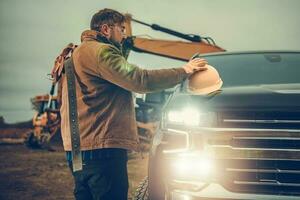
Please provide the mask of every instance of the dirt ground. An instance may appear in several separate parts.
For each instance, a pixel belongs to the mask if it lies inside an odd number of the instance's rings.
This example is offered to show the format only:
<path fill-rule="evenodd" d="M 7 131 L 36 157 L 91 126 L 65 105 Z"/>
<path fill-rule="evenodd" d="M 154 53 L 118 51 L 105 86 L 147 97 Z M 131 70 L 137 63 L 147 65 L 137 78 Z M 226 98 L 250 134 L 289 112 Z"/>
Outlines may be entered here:
<path fill-rule="evenodd" d="M 65 160 L 65 155 L 61 146 L 59 145 L 53 147 L 57 150 L 54 153 L 46 150 L 35 150 L 27 148 L 25 145 L 20 144 L 14 145 L 0 144 L 0 200 L 14 200 L 18 199 L 27 200 L 35 200 L 39 199 L 48 200 L 69 200 L 74 199 L 72 192 L 73 190 L 73 180 L 70 172 Z M 135 190 L 139 183 L 147 175 L 147 154 L 143 160 L 139 154 L 130 154 L 128 163 L 129 183 L 129 195 L 128 199 L 132 199 Z"/>

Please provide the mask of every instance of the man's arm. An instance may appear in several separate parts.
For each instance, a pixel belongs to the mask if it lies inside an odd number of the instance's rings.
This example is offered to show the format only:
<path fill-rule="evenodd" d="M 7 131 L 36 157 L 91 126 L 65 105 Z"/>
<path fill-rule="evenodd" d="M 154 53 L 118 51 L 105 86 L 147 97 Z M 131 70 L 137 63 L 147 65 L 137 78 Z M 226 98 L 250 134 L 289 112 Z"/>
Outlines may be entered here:
<path fill-rule="evenodd" d="M 119 50 L 114 47 L 110 45 L 105 45 L 99 50 L 98 59 L 98 69 L 101 76 L 105 79 L 127 90 L 139 93 L 144 93 L 156 91 L 161 90 L 175 86 L 189 76 L 193 71 L 191 64 L 185 68 L 184 67 L 178 68 L 166 69 L 152 70 L 148 70 L 142 69 L 132 64 L 128 63 Z M 189 70 L 186 69 L 189 68 Z"/>

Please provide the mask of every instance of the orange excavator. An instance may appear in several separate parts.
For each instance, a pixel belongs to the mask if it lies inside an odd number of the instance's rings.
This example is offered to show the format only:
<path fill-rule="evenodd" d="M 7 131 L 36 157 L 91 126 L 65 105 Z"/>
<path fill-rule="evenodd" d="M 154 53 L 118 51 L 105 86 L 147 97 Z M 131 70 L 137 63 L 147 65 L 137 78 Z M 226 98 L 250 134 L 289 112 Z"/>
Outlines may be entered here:
<path fill-rule="evenodd" d="M 122 46 L 126 49 L 141 53 L 146 53 L 169 58 L 184 61 L 188 61 L 193 55 L 206 53 L 221 52 L 225 51 L 224 49 L 216 45 L 213 39 L 209 37 L 202 37 L 198 35 L 188 34 L 181 33 L 161 26 L 156 24 L 149 24 L 132 18 L 131 14 L 126 14 L 126 21 L 125 25 L 127 37 Z M 54 95 L 55 85 L 52 85 L 49 95 L 40 95 L 32 99 L 32 103 L 38 112 L 34 115 L 33 122 L 34 130 L 28 137 L 26 142 L 28 146 L 35 147 L 47 147 L 51 139 L 59 130 L 60 122 L 59 124 L 60 119 L 58 110 L 59 106 L 57 99 Z M 133 22 L 147 26 L 154 30 L 162 32 L 179 38 L 182 40 L 168 40 L 154 39 L 137 36 L 132 35 L 131 21 Z M 150 141 L 156 127 L 155 122 L 158 120 L 156 116 L 151 120 L 141 120 L 146 118 L 144 117 L 137 117 L 138 125 L 141 141 L 148 142 Z M 158 113 L 156 108 L 144 102 L 140 102 L 139 106 L 142 110 L 142 115 L 147 115 L 147 112 L 152 109 L 154 113 Z M 141 113 L 138 109 L 136 113 Z"/>
<path fill-rule="evenodd" d="M 191 57 L 197 53 L 201 54 L 205 53 L 222 52 L 226 50 L 216 45 L 214 41 L 211 37 L 201 37 L 200 35 L 188 34 L 181 33 L 161 26 L 156 24 L 149 24 L 132 18 L 132 16 L 126 13 L 126 21 L 125 25 L 127 37 L 125 41 L 125 46 L 129 45 L 133 51 L 143 53 L 147 53 L 160 56 L 174 59 L 179 60 L 186 61 L 190 60 Z M 168 40 L 152 39 L 142 37 L 134 36 L 132 34 L 131 22 L 133 22 L 147 26 L 156 31 L 164 32 L 164 33 L 186 40 L 186 41 L 179 40 L 181 41 Z"/>

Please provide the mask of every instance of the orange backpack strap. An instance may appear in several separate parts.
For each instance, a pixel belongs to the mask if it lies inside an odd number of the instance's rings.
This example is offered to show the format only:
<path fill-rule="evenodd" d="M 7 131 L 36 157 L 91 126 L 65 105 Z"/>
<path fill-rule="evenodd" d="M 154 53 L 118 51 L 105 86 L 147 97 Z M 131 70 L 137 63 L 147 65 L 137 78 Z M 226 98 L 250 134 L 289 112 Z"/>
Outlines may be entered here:
<path fill-rule="evenodd" d="M 64 70 L 64 61 L 69 58 L 70 58 L 73 52 L 77 46 L 72 43 L 69 43 L 62 51 L 60 54 L 56 59 L 54 63 L 54 65 L 51 72 L 52 79 L 54 84 L 56 84 L 59 80 L 60 79 L 62 74 Z"/>

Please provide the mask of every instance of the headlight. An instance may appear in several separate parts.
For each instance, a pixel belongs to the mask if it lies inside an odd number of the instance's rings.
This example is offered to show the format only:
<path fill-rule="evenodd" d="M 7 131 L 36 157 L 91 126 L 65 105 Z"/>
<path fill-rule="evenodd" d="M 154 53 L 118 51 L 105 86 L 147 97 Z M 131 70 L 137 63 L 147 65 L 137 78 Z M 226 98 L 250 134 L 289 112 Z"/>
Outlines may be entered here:
<path fill-rule="evenodd" d="M 178 110 L 179 109 L 173 110 L 174 109 L 169 110 L 165 113 L 164 124 L 166 124 L 178 126 L 185 126 L 194 127 L 198 126 L 207 127 L 213 126 L 217 121 L 217 114 L 213 112 L 208 112 L 199 110 L 198 108 L 192 107 L 185 107 L 184 109 Z"/>
<path fill-rule="evenodd" d="M 167 118 L 168 122 L 179 124 L 181 124 L 191 126 L 195 126 L 199 125 L 200 121 L 200 115 L 199 111 L 196 108 L 188 107 L 181 110 L 170 110 L 167 114 Z"/>

